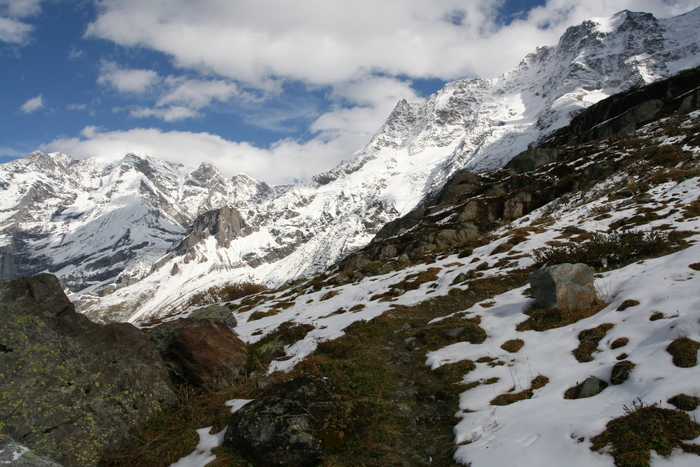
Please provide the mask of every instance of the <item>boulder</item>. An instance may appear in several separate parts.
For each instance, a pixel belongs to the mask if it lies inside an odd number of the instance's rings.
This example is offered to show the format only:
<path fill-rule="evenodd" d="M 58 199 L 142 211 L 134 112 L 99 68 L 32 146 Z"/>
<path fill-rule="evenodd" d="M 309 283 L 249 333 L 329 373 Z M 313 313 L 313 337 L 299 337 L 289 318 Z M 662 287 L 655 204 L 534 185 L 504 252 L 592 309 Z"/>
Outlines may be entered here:
<path fill-rule="evenodd" d="M 311 375 L 298 377 L 268 389 L 267 396 L 251 402 L 232 415 L 223 441 L 249 454 L 257 465 L 304 466 L 312 465 L 321 456 L 330 451 L 341 449 L 350 435 L 358 432 L 360 417 L 356 415 L 352 400 L 332 385 L 328 379 Z"/>
<path fill-rule="evenodd" d="M 195 310 L 189 316 L 189 318 L 198 319 L 206 318 L 217 319 L 221 321 L 229 327 L 234 329 L 237 325 L 237 321 L 230 309 L 228 307 L 220 305 L 211 305 L 206 307 Z"/>
<path fill-rule="evenodd" d="M 565 394 L 565 399 L 577 399 L 591 397 L 596 395 L 603 391 L 608 385 L 608 383 L 594 376 L 590 376 L 582 383 L 567 390 Z"/>
<path fill-rule="evenodd" d="M 35 453 L 27 447 L 15 441 L 11 438 L 0 434 L 0 464 L 7 465 L 11 465 L 15 467 L 62 467 L 61 465 L 53 461 Z"/>
<path fill-rule="evenodd" d="M 129 430 L 146 421 L 166 406 L 176 405 L 177 399 L 161 359 L 145 333 L 128 323 L 96 324 L 77 312 L 65 295 L 57 278 L 48 274 L 0 282 L 0 431 L 21 442 L 40 455 L 48 457 L 68 467 L 97 465 L 100 451 L 117 447 L 131 440 Z"/>
<path fill-rule="evenodd" d="M 238 380 L 240 375 L 244 375 L 248 356 L 246 344 L 238 338 L 234 332 L 220 320 L 214 319 L 192 319 L 188 318 L 165 324 L 173 328 L 172 333 L 167 340 L 167 344 L 161 354 L 164 362 L 174 381 L 180 384 L 185 383 L 193 386 L 217 390 L 225 388 Z"/>
<path fill-rule="evenodd" d="M 533 295 L 539 306 L 543 308 L 556 308 L 562 310 L 575 310 L 589 307 L 596 303 L 597 299 L 594 284 L 594 268 L 581 263 L 575 264 L 566 263 L 548 267 L 534 272 L 530 275 L 529 279 Z"/>

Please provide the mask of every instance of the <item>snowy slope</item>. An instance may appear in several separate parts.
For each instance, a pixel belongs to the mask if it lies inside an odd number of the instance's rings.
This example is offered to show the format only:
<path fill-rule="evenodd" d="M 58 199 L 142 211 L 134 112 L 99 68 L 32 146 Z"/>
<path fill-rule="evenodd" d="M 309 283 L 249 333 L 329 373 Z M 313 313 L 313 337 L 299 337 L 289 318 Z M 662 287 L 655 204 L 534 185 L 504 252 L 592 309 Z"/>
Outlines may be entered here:
<path fill-rule="evenodd" d="M 55 180 L 51 193 L 72 193 L 68 198 L 52 194 L 42 201 L 57 207 L 43 212 L 42 219 L 19 220 L 4 224 L 3 243 L 30 231 L 21 247 L 37 264 L 36 270 L 50 269 L 63 278 L 79 308 L 95 319 L 132 321 L 177 310 L 195 293 L 232 282 L 249 281 L 274 285 L 319 271 L 368 242 L 382 225 L 411 210 L 429 194 L 439 189 L 455 172 L 464 169 L 482 171 L 499 167 L 544 135 L 566 124 L 576 112 L 614 93 L 668 76 L 672 73 L 700 63 L 698 22 L 700 9 L 679 17 L 661 21 L 648 14 L 623 11 L 609 19 L 588 21 L 568 29 L 556 47 L 543 47 L 526 57 L 519 66 L 498 78 L 455 81 L 421 103 L 400 102 L 367 146 L 333 170 L 304 183 L 270 189 L 249 179 L 223 180 L 213 175 L 215 189 L 203 173 L 198 181 L 196 194 L 187 192 L 194 175 L 147 157 L 154 177 L 139 169 L 122 173 L 98 167 L 98 162 L 65 163 L 94 165 L 90 181 Z M 86 244 L 92 259 L 98 250 L 107 263 L 119 247 L 112 236 L 92 236 L 88 218 L 107 225 L 134 225 L 121 230 L 139 238 L 129 245 L 150 245 L 134 251 L 133 258 L 105 271 L 105 277 L 94 274 L 72 253 L 62 253 L 62 232 L 80 231 L 95 241 Z M 210 236 L 184 254 L 165 253 L 198 214 L 225 205 L 236 208 L 253 231 L 223 245 Z M 14 173 L 24 171 L 24 191 L 44 175 L 40 166 L 17 162 L 2 167 L 3 185 L 18 186 Z M 18 210 L 26 217 L 18 187 L 2 210 L 8 219 Z M 93 208 L 104 195 L 111 200 L 99 209 Z M 134 176 L 118 185 L 120 176 Z M 160 185 L 150 182 L 152 177 L 163 181 Z M 99 192 L 98 186 L 113 187 Z"/>
<path fill-rule="evenodd" d="M 679 369 L 666 349 L 675 338 L 687 337 L 700 342 L 700 218 L 694 205 L 700 201 L 699 146 L 684 146 L 692 156 L 683 165 L 686 174 L 695 176 L 658 177 L 642 197 L 616 197 L 620 183 L 655 179 L 648 173 L 637 173 L 632 166 L 609 177 L 590 190 L 576 193 L 565 200 L 556 200 L 492 234 L 490 242 L 474 250 L 468 258 L 452 255 L 383 275 L 368 277 L 351 284 L 328 286 L 316 291 L 304 285 L 266 294 L 264 302 L 252 307 L 243 307 L 239 300 L 233 304 L 239 324 L 236 330 L 245 341 L 254 343 L 286 321 L 313 325 L 305 337 L 285 349 L 287 356 L 271 363 L 269 371 L 289 370 L 315 350 L 319 342 L 338 338 L 352 322 L 371 319 L 388 312 L 396 312 L 396 305 L 410 306 L 446 295 L 456 287 L 469 292 L 469 281 L 457 284 L 455 278 L 479 267 L 486 277 L 503 276 L 534 264 L 528 253 L 567 239 L 566 232 L 575 227 L 579 232 L 613 232 L 620 220 L 629 220 L 643 212 L 656 213 L 635 230 L 686 231 L 689 247 L 677 252 L 597 273 L 596 288 L 605 305 L 598 313 L 565 326 L 543 331 L 516 331 L 516 326 L 528 318 L 523 312 L 534 304 L 524 285 L 452 314 L 438 317 L 433 322 L 454 316 L 480 319 L 480 325 L 488 337 L 482 344 L 459 342 L 425 353 L 425 364 L 433 369 L 462 360 L 476 361 L 476 368 L 464 376 L 462 384 L 481 383 L 461 393 L 454 430 L 455 460 L 472 467 L 497 466 L 529 467 L 560 464 L 565 458 L 567 465 L 612 467 L 615 461 L 608 453 L 591 451 L 591 438 L 603 431 L 610 420 L 625 415 L 625 406 L 642 403 L 674 408 L 666 400 L 681 393 L 700 398 L 700 366 Z M 625 382 L 607 387 L 598 395 L 581 399 L 564 399 L 564 392 L 592 375 L 610 382 L 613 365 L 624 358 L 636 365 Z M 571 352 L 579 345 L 579 332 L 606 324 L 613 325 L 598 345 L 591 362 L 580 363 Z M 438 268 L 437 278 L 386 302 L 372 297 L 390 291 L 398 282 L 429 268 Z M 495 396 L 525 391 L 536 376 L 545 375 L 549 381 L 529 398 L 505 406 L 491 403 Z M 676 450 L 668 459 L 651 452 L 651 466 L 696 466 L 700 461 L 697 456 Z M 638 136 L 662 145 L 678 144 L 678 139 L 655 131 L 655 123 L 642 130 Z M 516 232 L 528 236 L 511 251 L 496 250 Z M 500 346 L 511 339 L 521 339 L 525 344 L 518 352 L 508 352 Z M 696 129 L 700 120 L 700 110 L 687 115 Z M 629 341 L 616 349 L 611 343 L 623 337 Z M 601 152 L 612 150 L 607 142 L 597 145 Z M 621 309 L 622 302 L 636 300 L 636 305 Z M 689 413 L 692 420 L 700 414 L 700 408 Z M 282 301 L 291 306 L 275 306 Z"/>

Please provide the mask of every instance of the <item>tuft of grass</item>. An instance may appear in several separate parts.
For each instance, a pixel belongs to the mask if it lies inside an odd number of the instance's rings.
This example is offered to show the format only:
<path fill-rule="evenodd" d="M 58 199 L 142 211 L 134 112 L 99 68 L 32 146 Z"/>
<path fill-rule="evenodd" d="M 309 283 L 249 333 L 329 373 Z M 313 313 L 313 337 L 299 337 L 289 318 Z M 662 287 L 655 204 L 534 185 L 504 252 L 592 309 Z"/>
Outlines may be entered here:
<path fill-rule="evenodd" d="M 628 299 L 623 301 L 616 311 L 623 311 L 628 308 L 636 306 L 637 306 L 641 303 L 639 301 L 630 299 Z"/>
<path fill-rule="evenodd" d="M 629 339 L 625 337 L 621 337 L 612 342 L 610 346 L 611 349 L 615 349 L 620 348 L 625 346 L 629 343 Z"/>
<path fill-rule="evenodd" d="M 668 399 L 668 403 L 673 405 L 679 409 L 685 411 L 692 411 L 696 409 L 700 404 L 700 398 L 694 396 L 690 396 L 685 394 L 679 394 Z"/>
<path fill-rule="evenodd" d="M 578 336 L 580 343 L 577 349 L 573 350 L 572 353 L 578 361 L 582 363 L 594 360 L 592 354 L 598 349 L 598 344 L 605 336 L 608 331 L 613 328 L 614 325 L 610 323 L 604 323 L 597 327 L 581 331 Z"/>
<path fill-rule="evenodd" d="M 629 375 L 636 365 L 632 362 L 628 360 L 624 360 L 616 363 L 612 369 L 611 378 L 611 384 L 618 385 L 624 383 L 628 379 Z"/>
<path fill-rule="evenodd" d="M 539 375 L 532 380 L 532 381 L 529 389 L 516 393 L 508 393 L 499 395 L 490 401 L 490 405 L 500 406 L 509 405 L 522 400 L 529 399 L 533 397 L 534 390 L 538 389 L 544 386 L 549 382 L 549 378 L 543 375 Z"/>
<path fill-rule="evenodd" d="M 590 307 L 576 310 L 562 310 L 554 308 L 541 308 L 536 305 L 523 312 L 530 317 L 516 326 L 516 331 L 524 331 L 533 330 L 539 332 L 568 325 L 589 317 L 595 314 L 606 306 L 604 302 Z"/>
<path fill-rule="evenodd" d="M 697 353 L 700 348 L 700 343 L 687 337 L 678 337 L 666 349 L 672 356 L 674 365 L 681 368 L 689 368 L 697 365 Z"/>
<path fill-rule="evenodd" d="M 325 301 L 330 299 L 337 295 L 340 292 L 337 290 L 331 290 L 326 293 L 321 297 L 320 301 Z"/>
<path fill-rule="evenodd" d="M 504 350 L 511 353 L 517 353 L 524 345 L 524 341 L 521 339 L 510 339 L 500 346 Z"/>
<path fill-rule="evenodd" d="M 689 265 L 687 266 L 693 270 L 700 271 L 700 263 L 693 263 Z"/>
<path fill-rule="evenodd" d="M 669 456 L 674 448 L 680 448 L 687 452 L 700 453 L 700 446 L 684 443 L 683 440 L 691 440 L 700 435 L 700 425 L 690 419 L 686 413 L 678 410 L 660 408 L 655 405 L 648 406 L 640 402 L 632 408 L 624 407 L 625 415 L 610 421 L 606 426 L 606 430 L 591 439 L 592 445 L 590 450 L 599 451 L 604 450 L 612 455 L 617 467 L 636 467 L 649 466 L 651 449 L 663 456 Z"/>
<path fill-rule="evenodd" d="M 649 320 L 651 321 L 655 321 L 666 318 L 664 317 L 666 316 L 662 313 L 658 311 L 656 311 L 650 316 Z"/>

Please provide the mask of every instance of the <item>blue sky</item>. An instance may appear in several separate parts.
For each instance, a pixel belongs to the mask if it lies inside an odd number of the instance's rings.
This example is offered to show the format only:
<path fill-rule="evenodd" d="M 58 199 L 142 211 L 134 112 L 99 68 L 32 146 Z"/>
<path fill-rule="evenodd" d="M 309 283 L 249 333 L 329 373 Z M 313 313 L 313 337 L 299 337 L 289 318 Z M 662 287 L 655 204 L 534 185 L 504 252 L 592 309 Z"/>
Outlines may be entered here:
<path fill-rule="evenodd" d="M 523 56 L 542 45 L 554 45 L 565 28 L 591 17 L 608 16 L 624 8 L 669 17 L 700 5 L 700 0 L 294 0 L 99 0 L 0 0 L 0 163 L 23 156 L 34 150 L 59 151 L 77 158 L 96 156 L 118 159 L 131 150 L 194 166 L 202 162 L 212 163 L 228 176 L 241 172 L 275 185 L 304 179 L 331 168 L 367 143 L 400 99 L 418 101 L 441 88 L 445 82 L 460 78 L 497 76 L 516 65 Z"/>

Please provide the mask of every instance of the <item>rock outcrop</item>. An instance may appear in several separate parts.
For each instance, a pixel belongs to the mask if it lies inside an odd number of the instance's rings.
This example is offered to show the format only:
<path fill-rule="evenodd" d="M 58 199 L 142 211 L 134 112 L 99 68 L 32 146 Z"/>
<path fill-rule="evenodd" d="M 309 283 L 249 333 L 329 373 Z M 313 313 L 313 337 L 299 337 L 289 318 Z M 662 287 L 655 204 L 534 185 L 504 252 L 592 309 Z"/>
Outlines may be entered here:
<path fill-rule="evenodd" d="M 117 447 L 130 439 L 129 430 L 159 412 L 162 408 L 176 404 L 177 400 L 160 357 L 144 333 L 131 324 L 117 323 L 102 326 L 91 322 L 84 316 L 76 313 L 56 277 L 48 274 L 0 282 L 0 432 L 18 440 L 39 454 L 50 458 L 68 467 L 83 467 L 97 464 L 100 451 Z"/>
<path fill-rule="evenodd" d="M 326 452 L 342 448 L 345 442 L 356 430 L 358 417 L 353 416 L 354 407 L 349 398 L 338 392 L 328 379 L 317 376 L 307 375 L 284 382 L 266 397 L 251 402 L 233 414 L 224 438 L 225 442 L 247 452 L 258 465 L 303 466 L 311 465 Z"/>
<path fill-rule="evenodd" d="M 584 264 L 561 264 L 544 268 L 532 273 L 529 279 L 533 295 L 539 306 L 543 308 L 556 308 L 562 310 L 575 310 L 588 307 L 594 304 L 597 299 L 594 284 L 594 269 Z"/>
<path fill-rule="evenodd" d="M 184 384 L 216 390 L 226 388 L 239 379 L 244 374 L 248 356 L 246 344 L 221 320 L 209 318 L 198 319 L 186 318 L 165 323 L 155 327 L 150 331 L 149 336 L 163 359 L 173 381 L 177 384 Z"/>
<path fill-rule="evenodd" d="M 237 321 L 230 309 L 228 307 L 219 305 L 211 305 L 206 307 L 195 310 L 188 317 L 192 319 L 200 319 L 205 318 L 216 319 L 222 322 L 231 328 L 235 328 L 237 325 Z"/>

